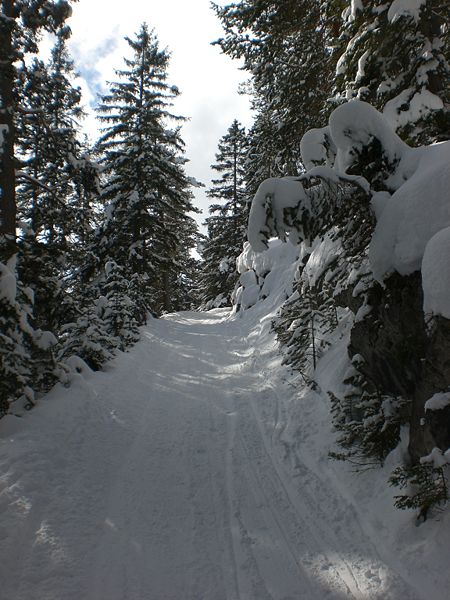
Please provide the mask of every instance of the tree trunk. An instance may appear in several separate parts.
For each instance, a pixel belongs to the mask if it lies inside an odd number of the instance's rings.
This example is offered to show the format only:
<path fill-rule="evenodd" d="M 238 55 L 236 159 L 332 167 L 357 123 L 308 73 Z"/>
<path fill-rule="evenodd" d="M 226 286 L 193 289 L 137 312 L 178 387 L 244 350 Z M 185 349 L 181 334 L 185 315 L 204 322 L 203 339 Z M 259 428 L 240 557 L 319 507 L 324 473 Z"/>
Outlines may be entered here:
<path fill-rule="evenodd" d="M 236 139 L 233 144 L 233 200 L 235 212 L 237 212 L 237 144 Z"/>
<path fill-rule="evenodd" d="M 14 140 L 15 136 L 13 114 L 14 116 L 14 97 L 13 93 L 14 83 L 14 56 L 12 44 L 12 30 L 14 26 L 14 0 L 2 0 L 0 18 L 0 194 L 0 237 L 5 236 L 8 245 L 14 246 L 15 242 L 16 220 L 14 149 Z"/>
<path fill-rule="evenodd" d="M 170 292 L 169 275 L 167 271 L 166 271 L 163 276 L 163 306 L 165 311 L 170 312 L 171 310 L 171 296 Z"/>

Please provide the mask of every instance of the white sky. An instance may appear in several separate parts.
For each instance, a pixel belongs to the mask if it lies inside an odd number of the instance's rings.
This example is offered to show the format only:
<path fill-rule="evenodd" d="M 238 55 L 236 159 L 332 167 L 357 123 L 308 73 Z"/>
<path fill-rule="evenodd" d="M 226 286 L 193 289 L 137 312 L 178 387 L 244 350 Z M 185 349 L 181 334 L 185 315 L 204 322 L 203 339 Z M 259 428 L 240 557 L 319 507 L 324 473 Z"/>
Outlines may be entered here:
<path fill-rule="evenodd" d="M 239 70 L 239 64 L 221 53 L 219 47 L 210 44 L 223 34 L 220 23 L 211 9 L 208 0 L 80 0 L 73 7 L 73 15 L 68 23 L 73 31 L 70 46 L 76 67 L 82 77 L 82 85 L 85 105 L 94 105 L 97 93 L 107 91 L 106 81 L 115 79 L 114 69 L 121 68 L 123 56 L 130 55 L 129 47 L 123 38 L 127 36 L 133 38 L 144 20 L 156 32 L 161 48 L 168 47 L 172 54 L 169 75 L 169 84 L 177 85 L 182 93 L 174 105 L 173 112 L 191 118 L 183 127 L 182 136 L 186 144 L 186 156 L 190 161 L 187 166 L 188 173 L 209 187 L 211 175 L 210 165 L 215 162 L 218 141 L 235 118 L 248 127 L 252 123 L 248 97 L 237 94 L 238 84 L 246 79 L 245 73 Z M 208 201 L 203 188 L 194 190 L 197 204 L 205 213 L 197 218 L 201 222 L 207 214 Z M 94 138 L 96 124 L 93 118 L 89 118 L 87 124 Z"/>

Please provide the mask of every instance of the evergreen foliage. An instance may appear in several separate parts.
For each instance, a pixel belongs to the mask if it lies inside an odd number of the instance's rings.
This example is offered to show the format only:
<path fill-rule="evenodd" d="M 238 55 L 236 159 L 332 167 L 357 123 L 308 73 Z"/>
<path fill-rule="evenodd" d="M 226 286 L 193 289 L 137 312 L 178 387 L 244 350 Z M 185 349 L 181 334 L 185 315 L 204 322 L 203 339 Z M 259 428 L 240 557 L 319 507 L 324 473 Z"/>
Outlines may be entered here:
<path fill-rule="evenodd" d="M 303 375 L 304 380 L 313 385 L 313 374 L 318 360 L 329 345 L 327 334 L 334 330 L 338 324 L 338 314 L 336 304 L 331 294 L 331 288 L 316 286 L 310 287 L 301 281 L 297 285 L 296 292 L 285 303 L 278 318 L 274 321 L 274 329 L 282 346 L 284 355 L 283 363 L 291 365 Z"/>
<path fill-rule="evenodd" d="M 448 480 L 446 472 L 446 466 L 435 466 L 428 464 L 418 464 L 397 467 L 393 472 L 389 480 L 390 484 L 408 492 L 395 496 L 395 506 L 400 509 L 415 509 L 418 522 L 427 520 L 429 509 L 445 506 L 449 500 Z"/>
<path fill-rule="evenodd" d="M 106 362 L 112 358 L 115 347 L 117 346 L 116 339 L 110 335 L 107 328 L 108 324 L 111 328 L 111 322 L 107 323 L 104 319 L 105 308 L 100 297 L 96 302 L 92 302 L 80 310 L 80 314 L 76 321 L 72 323 L 67 323 L 63 328 L 60 346 L 59 359 L 62 360 L 74 355 L 79 357 L 84 360 L 89 367 L 94 370 L 99 370 Z"/>
<path fill-rule="evenodd" d="M 33 329 L 30 323 L 33 311 L 33 293 L 18 280 L 16 269 L 17 256 L 15 255 L 6 263 L 0 263 L 0 399 L 0 417 L 8 413 L 12 404 L 14 412 L 20 413 L 23 408 L 27 409 L 33 406 L 37 393 L 47 391 L 56 380 L 56 365 L 53 355 L 53 350 L 56 340 L 51 333 Z"/>
<path fill-rule="evenodd" d="M 7 260 L 15 251 L 14 245 L 16 228 L 16 180 L 15 145 L 16 141 L 15 118 L 19 108 L 17 104 L 16 67 L 18 61 L 23 61 L 28 53 L 37 53 L 39 36 L 43 29 L 51 32 L 64 31 L 65 35 L 69 35 L 70 31 L 63 23 L 71 14 L 70 2 L 66 0 L 24 0 L 18 3 L 11 0 L 2 0 L 0 15 L 0 36 L 2 40 L 0 48 L 0 187 L 2 191 L 0 209 L 0 260 Z"/>
<path fill-rule="evenodd" d="M 325 102 L 331 91 L 332 71 L 331 55 L 324 42 L 325 30 L 325 16 L 321 3 L 307 0 L 284 0 L 278 3 L 271 0 L 243 0 L 239 2 L 230 3 L 223 7 L 213 3 L 214 9 L 222 23 L 226 35 L 217 41 L 225 53 L 234 58 L 244 58 L 244 67 L 251 75 L 251 87 L 254 97 L 254 107 L 257 113 L 257 121 L 263 122 L 271 132 L 271 144 L 274 150 L 273 157 L 285 174 L 295 175 L 301 170 L 299 144 L 302 136 L 309 128 L 319 126 L 324 118 Z"/>
<path fill-rule="evenodd" d="M 144 305 L 157 312 L 173 310 L 173 296 L 177 294 L 181 272 L 180 265 L 195 245 L 195 228 L 193 219 L 187 213 L 196 210 L 192 203 L 191 183 L 184 170 L 183 145 L 178 128 L 168 129 L 168 121 L 182 122 L 183 118 L 173 115 L 169 110 L 173 99 L 179 95 L 178 89 L 167 82 L 169 55 L 166 50 L 160 50 L 156 35 L 143 24 L 135 39 L 126 38 L 134 56 L 125 60 L 126 69 L 116 72 L 120 81 L 111 84 L 109 94 L 103 97 L 98 110 L 104 131 L 97 147 L 103 156 L 105 179 L 102 197 L 107 206 L 105 220 L 98 235 L 99 253 L 102 261 L 113 260 L 125 268 L 130 276 L 139 274 L 141 283 L 140 292 Z"/>
<path fill-rule="evenodd" d="M 206 220 L 208 235 L 203 247 L 202 256 L 204 260 L 200 285 L 202 303 L 211 302 L 218 306 L 222 304 L 229 305 L 238 276 L 236 268 L 236 260 L 246 239 L 246 230 L 248 215 L 248 197 L 245 179 L 247 148 L 247 138 L 245 130 L 238 121 L 234 120 L 227 132 L 220 140 L 215 164 L 211 167 L 220 174 L 220 178 L 212 181 L 212 186 L 208 193 L 208 197 L 219 202 L 210 206 L 210 215 Z"/>
<path fill-rule="evenodd" d="M 74 281 L 75 269 L 84 250 L 82 242 L 86 240 L 92 225 L 90 207 L 86 201 L 80 206 L 81 195 L 85 200 L 90 182 L 86 174 L 87 162 L 82 156 L 81 145 L 78 140 L 78 120 L 82 115 L 80 90 L 72 86 L 73 64 L 67 52 L 65 29 L 58 31 L 49 65 L 35 59 L 30 67 L 24 66 L 20 74 L 21 85 L 19 89 L 21 108 L 17 121 L 17 154 L 20 159 L 20 169 L 17 176 L 18 215 L 22 225 L 22 233 L 17 241 L 21 250 L 20 279 L 34 290 L 35 298 L 35 322 L 38 326 L 58 332 L 61 326 L 75 314 Z"/>
<path fill-rule="evenodd" d="M 109 261 L 106 266 L 106 279 L 102 286 L 102 290 L 103 294 L 106 299 L 106 304 L 104 308 L 103 318 L 106 325 L 106 330 L 111 337 L 113 346 L 123 351 L 128 347 L 136 342 L 139 338 L 138 322 L 135 317 L 138 307 L 133 302 L 129 295 L 130 283 L 125 274 L 124 268 L 113 261 Z"/>
<path fill-rule="evenodd" d="M 362 357 L 356 354 L 352 359 L 351 364 L 344 378 L 345 394 L 342 399 L 330 394 L 334 428 L 340 433 L 337 439 L 338 444 L 344 448 L 343 452 L 330 452 L 331 457 L 340 460 L 348 460 L 359 468 L 366 467 L 372 465 L 382 464 L 388 453 L 396 447 L 400 440 L 400 426 L 407 422 L 409 403 L 406 399 L 393 397 L 383 393 L 367 380 L 361 369 Z"/>

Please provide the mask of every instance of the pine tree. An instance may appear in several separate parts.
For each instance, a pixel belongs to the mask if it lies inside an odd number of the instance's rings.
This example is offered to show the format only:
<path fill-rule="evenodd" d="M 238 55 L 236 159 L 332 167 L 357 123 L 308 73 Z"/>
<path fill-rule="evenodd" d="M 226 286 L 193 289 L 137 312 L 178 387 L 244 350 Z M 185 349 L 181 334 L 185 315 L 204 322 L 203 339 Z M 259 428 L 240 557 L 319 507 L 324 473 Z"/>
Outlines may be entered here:
<path fill-rule="evenodd" d="M 156 36 L 143 24 L 135 40 L 126 38 L 133 53 L 132 58 L 125 60 L 126 69 L 116 72 L 120 81 L 110 84 L 110 93 L 103 98 L 99 108 L 99 118 L 105 126 L 98 146 L 103 155 L 106 179 L 102 197 L 107 204 L 106 219 L 99 236 L 99 250 L 103 261 L 111 259 L 126 268 L 128 275 L 139 274 L 143 283 L 140 291 L 144 305 L 158 312 L 172 309 L 172 299 L 181 261 L 196 243 L 190 232 L 194 229 L 193 220 L 187 213 L 195 210 L 192 203 L 191 183 L 184 170 L 183 145 L 178 128 L 168 129 L 167 122 L 172 121 L 179 122 L 183 119 L 172 114 L 169 110 L 173 100 L 179 93 L 178 89 L 167 82 L 169 55 L 166 50 L 160 50 Z"/>
<path fill-rule="evenodd" d="M 17 277 L 16 267 L 17 255 L 13 255 L 7 263 L 0 263 L 0 418 L 9 412 L 10 406 L 14 405 L 15 412 L 20 412 L 23 408 L 28 409 L 35 403 L 36 393 L 47 391 L 56 380 L 56 366 L 53 355 L 53 347 L 56 343 L 55 337 L 49 332 L 34 329 L 30 322 L 33 312 L 33 291 L 23 286 Z"/>
<path fill-rule="evenodd" d="M 0 257 L 1 273 L 0 290 L 2 314 L 0 321 L 0 332 L 2 360 L 0 368 L 1 372 L 0 400 L 2 414 L 7 410 L 10 403 L 21 397 L 25 398 L 25 406 L 30 406 L 34 401 L 34 392 L 48 388 L 54 380 L 54 362 L 51 349 L 56 340 L 52 334 L 33 329 L 30 323 L 33 310 L 33 292 L 21 284 L 16 272 L 17 251 L 16 240 L 17 217 L 16 212 L 16 171 L 18 166 L 16 155 L 17 144 L 16 127 L 19 114 L 26 109 L 19 104 L 17 67 L 19 63 L 25 64 L 25 56 L 30 53 L 37 54 L 39 34 L 43 29 L 55 33 L 63 28 L 65 20 L 71 13 L 70 3 L 65 0 L 24 0 L 18 3 L 11 0 L 2 0 L 0 4 L 0 215 Z"/>
<path fill-rule="evenodd" d="M 429 0 L 416 7 L 394 0 L 388 3 L 379 1 L 370 3 L 348 3 L 343 15 L 343 31 L 337 43 L 336 55 L 340 54 L 337 64 L 337 75 L 335 89 L 335 102 L 341 102 L 356 98 L 364 100 L 381 110 L 396 128 L 399 135 L 410 143 L 429 143 L 436 140 L 448 138 L 450 131 L 450 66 L 447 59 L 449 51 L 448 10 L 440 0 Z"/>
<path fill-rule="evenodd" d="M 247 139 L 245 128 L 240 125 L 238 121 L 234 120 L 227 132 L 220 140 L 216 157 L 216 163 L 211 167 L 222 176 L 212 181 L 212 186 L 207 196 L 221 202 L 210 206 L 211 216 L 205 221 L 208 228 L 208 237 L 204 245 L 203 252 L 204 262 L 201 279 L 202 301 L 207 302 L 212 300 L 219 304 L 228 304 L 238 276 L 236 268 L 236 259 L 242 251 L 243 244 L 246 239 L 246 230 L 248 214 L 248 199 L 245 181 L 245 164 L 247 152 Z"/>
<path fill-rule="evenodd" d="M 245 164 L 245 177 L 248 195 L 252 199 L 262 181 L 271 177 L 280 177 L 288 174 L 286 171 L 284 162 L 280 158 L 276 145 L 276 127 L 272 119 L 269 111 L 265 111 L 262 104 L 258 113 L 257 111 L 253 124 L 248 133 L 248 149 Z"/>

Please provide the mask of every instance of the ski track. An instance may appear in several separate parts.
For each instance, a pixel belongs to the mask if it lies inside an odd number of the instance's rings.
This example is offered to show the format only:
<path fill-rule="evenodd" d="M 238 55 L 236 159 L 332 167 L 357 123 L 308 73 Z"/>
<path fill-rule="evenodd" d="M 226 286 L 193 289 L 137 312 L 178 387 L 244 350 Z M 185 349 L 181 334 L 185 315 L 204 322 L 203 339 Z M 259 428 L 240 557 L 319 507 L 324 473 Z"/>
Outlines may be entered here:
<path fill-rule="evenodd" d="M 179 313 L 152 322 L 143 331 L 142 342 L 107 369 L 65 390 L 56 390 L 30 415 L 31 427 L 13 429 L 2 443 L 0 489 L 1 600 L 418 600 L 423 597 L 406 582 L 406 575 L 387 566 L 361 527 L 355 510 L 333 485 L 286 436 L 289 417 L 284 397 L 292 395 L 274 375 L 238 320 L 227 320 L 224 311 L 205 313 Z M 304 428 L 304 440 L 315 433 Z"/>

